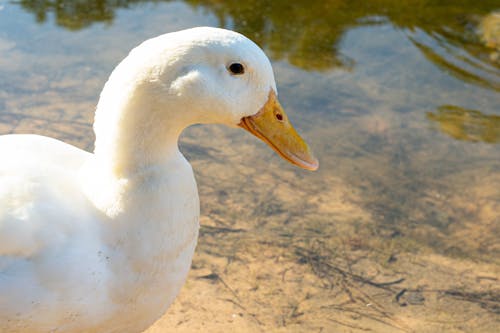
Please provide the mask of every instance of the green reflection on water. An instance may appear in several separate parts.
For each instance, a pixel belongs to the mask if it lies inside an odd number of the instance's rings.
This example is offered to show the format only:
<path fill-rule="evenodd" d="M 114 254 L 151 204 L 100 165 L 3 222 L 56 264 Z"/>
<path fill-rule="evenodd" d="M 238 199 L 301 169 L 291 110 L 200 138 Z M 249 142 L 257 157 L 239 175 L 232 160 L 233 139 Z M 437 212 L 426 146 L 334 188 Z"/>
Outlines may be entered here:
<path fill-rule="evenodd" d="M 439 128 L 445 133 L 458 140 L 477 142 L 495 143 L 500 141 L 500 116 L 492 115 L 486 115 L 479 111 L 464 109 L 460 107 L 451 105 L 445 105 L 438 108 L 435 113 L 427 113 L 428 119 L 439 124 Z"/>
<path fill-rule="evenodd" d="M 481 25 L 481 19 L 499 8 L 497 1 L 489 0 L 440 1 L 418 0 L 405 1 L 389 0 L 356 1 L 340 0 L 301 0 L 297 1 L 279 0 L 226 1 L 214 0 L 187 0 L 183 2 L 195 7 L 201 7 L 215 14 L 221 26 L 232 28 L 245 34 L 267 49 L 274 59 L 286 59 L 293 65 L 308 70 L 325 70 L 337 67 L 349 68 L 354 64 L 338 51 L 344 32 L 354 27 L 376 24 L 388 20 L 411 36 L 417 30 L 426 33 L 435 43 L 425 46 L 418 37 L 412 36 L 417 46 L 432 61 L 441 67 L 447 63 L 446 70 L 462 79 L 499 90 L 498 57 L 491 56 L 491 47 L 498 48 L 498 44 L 492 45 L 491 40 L 498 40 L 498 21 L 489 19 L 488 24 Z M 19 4 L 28 11 L 34 13 L 38 22 L 45 22 L 49 13 L 54 13 L 56 23 L 62 27 L 73 30 L 84 28 L 94 22 L 112 22 L 117 8 L 124 8 L 142 3 L 170 2 L 167 0 L 109 0 L 87 1 L 51 0 L 20 0 Z M 460 67 L 461 63 L 472 67 L 466 69 Z M 491 77 L 482 77 L 483 70 Z M 429 48 L 438 50 L 429 53 Z"/>
<path fill-rule="evenodd" d="M 351 71 L 356 62 L 340 52 L 344 35 L 353 28 L 380 24 L 389 22 L 406 36 L 427 60 L 444 72 L 453 75 L 458 80 L 495 91 L 500 91 L 500 14 L 494 10 L 500 9 L 497 0 L 465 0 L 461 1 L 415 0 L 406 1 L 388 0 L 350 0 L 300 0 L 296 1 L 280 0 L 225 1 L 217 0 L 184 0 L 194 8 L 201 8 L 217 16 L 220 26 L 240 31 L 261 45 L 274 60 L 287 60 L 290 64 L 305 70 L 323 71 L 338 68 Z M 117 9 L 136 6 L 141 4 L 171 2 L 167 0 L 108 0 L 86 1 L 52 0 L 20 0 L 18 4 L 35 15 L 37 22 L 44 23 L 52 14 L 57 25 L 70 30 L 80 30 L 95 22 L 112 23 Z M 494 116 L 478 116 L 473 112 L 455 108 L 443 107 L 435 113 L 428 114 L 428 119 L 440 123 L 440 129 L 455 139 L 471 141 L 498 142 L 498 119 Z M 483 129 L 483 133 L 470 132 L 472 127 Z"/>
<path fill-rule="evenodd" d="M 104 0 L 90 1 L 39 0 L 21 0 L 16 3 L 21 5 L 24 9 L 34 14 L 38 23 L 45 23 L 50 12 L 55 15 L 55 21 L 57 25 L 70 30 L 78 30 L 86 27 L 95 22 L 102 22 L 111 23 L 114 18 L 116 8 L 125 7 L 130 3 L 138 1 L 108 1 Z"/>

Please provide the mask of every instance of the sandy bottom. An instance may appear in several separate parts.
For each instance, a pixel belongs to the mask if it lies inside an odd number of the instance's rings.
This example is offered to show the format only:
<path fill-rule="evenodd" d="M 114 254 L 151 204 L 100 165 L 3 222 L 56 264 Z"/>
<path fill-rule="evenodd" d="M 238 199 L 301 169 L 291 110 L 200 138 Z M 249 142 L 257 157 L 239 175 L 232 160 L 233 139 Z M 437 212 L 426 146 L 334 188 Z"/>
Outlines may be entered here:
<path fill-rule="evenodd" d="M 318 173 L 312 174 L 290 167 L 252 137 L 235 130 L 201 126 L 190 129 L 182 140 L 182 148 L 192 163 L 198 180 L 202 210 L 200 239 L 189 277 L 178 298 L 165 315 L 146 332 L 417 332 L 497 332 L 500 325 L 500 274 L 498 236 L 500 204 L 497 197 L 500 180 L 498 172 L 483 172 L 474 165 L 441 177 L 437 184 L 427 182 L 424 188 L 402 190 L 401 178 L 410 183 L 418 176 L 400 175 L 382 168 L 384 152 L 358 158 L 348 156 L 336 161 L 326 159 Z M 5 114 L 0 125 L 1 133 L 32 132 L 53 136 L 89 149 L 92 144 L 90 119 L 48 122 L 44 119 L 9 119 Z M 372 136 L 386 128 L 383 119 L 366 121 L 365 130 Z M 345 126 L 337 134 L 330 126 L 331 136 L 347 135 L 349 128 Z M 318 138 L 325 134 L 318 130 L 317 151 L 328 151 Z M 353 140 L 353 147 L 363 146 Z M 199 140 L 208 137 L 216 140 Z"/>
<path fill-rule="evenodd" d="M 455 188 L 429 187 L 418 201 L 411 202 L 414 212 L 409 209 L 407 220 L 419 221 L 418 210 L 444 215 L 436 217 L 435 221 L 458 219 L 445 228 L 428 223 L 416 226 L 409 221 L 401 221 L 397 227 L 387 225 L 388 219 L 364 197 L 369 190 L 349 183 L 326 172 L 312 178 L 300 171 L 284 167 L 261 147 L 255 149 L 256 143 L 220 129 L 197 127 L 182 140 L 198 176 L 202 206 L 202 227 L 198 247 L 187 283 L 169 312 L 147 332 L 274 332 L 497 332 L 500 325 L 500 267 L 494 253 L 498 253 L 498 215 L 500 205 L 495 196 L 500 185 L 498 173 L 490 173 L 465 191 L 459 191 Z M 196 137 L 218 137 L 216 145 L 200 145 Z M 455 186 L 460 186 L 459 180 L 451 180 Z M 469 178 L 463 171 L 459 178 Z M 263 161 L 271 161 L 265 168 Z M 378 200 L 389 200 L 382 195 Z M 249 161 L 261 161 L 250 165 Z"/>

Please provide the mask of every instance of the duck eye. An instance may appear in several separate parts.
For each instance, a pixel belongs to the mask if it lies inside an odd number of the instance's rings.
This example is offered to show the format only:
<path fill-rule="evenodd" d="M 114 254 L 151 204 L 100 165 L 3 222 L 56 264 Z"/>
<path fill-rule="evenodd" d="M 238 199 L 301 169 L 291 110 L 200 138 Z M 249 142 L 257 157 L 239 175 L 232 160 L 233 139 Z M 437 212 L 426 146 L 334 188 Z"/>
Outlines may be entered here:
<path fill-rule="evenodd" d="M 238 63 L 232 63 L 228 68 L 231 73 L 235 75 L 240 75 L 244 73 L 244 67 L 242 64 Z"/>

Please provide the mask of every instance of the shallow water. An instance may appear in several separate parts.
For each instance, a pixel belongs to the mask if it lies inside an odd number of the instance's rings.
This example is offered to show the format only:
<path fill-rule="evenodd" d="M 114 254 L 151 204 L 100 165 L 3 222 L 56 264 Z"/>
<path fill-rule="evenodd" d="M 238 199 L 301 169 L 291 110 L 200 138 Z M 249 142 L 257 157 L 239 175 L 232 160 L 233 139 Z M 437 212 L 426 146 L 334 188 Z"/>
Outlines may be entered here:
<path fill-rule="evenodd" d="M 184 133 L 181 146 L 194 167 L 199 185 L 202 212 L 200 241 L 189 280 L 173 307 L 151 331 L 227 331 L 258 332 L 429 331 L 497 332 L 500 322 L 500 15 L 497 1 L 407 1 L 382 0 L 372 1 L 195 1 L 0 1 L 0 133 L 36 133 L 53 136 L 91 151 L 93 142 L 91 125 L 97 97 L 112 68 L 139 42 L 155 35 L 198 25 L 222 26 L 242 32 L 259 43 L 272 59 L 282 104 L 320 159 L 320 171 L 313 173 L 295 169 L 247 133 L 218 126 L 195 126 Z"/>

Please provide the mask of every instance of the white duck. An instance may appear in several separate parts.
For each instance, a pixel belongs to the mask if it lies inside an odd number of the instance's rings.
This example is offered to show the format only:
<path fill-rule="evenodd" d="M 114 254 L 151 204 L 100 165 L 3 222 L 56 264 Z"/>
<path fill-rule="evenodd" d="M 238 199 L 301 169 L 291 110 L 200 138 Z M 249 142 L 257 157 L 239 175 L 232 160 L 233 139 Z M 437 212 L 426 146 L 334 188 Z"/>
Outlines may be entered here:
<path fill-rule="evenodd" d="M 235 32 L 204 27 L 167 34 L 146 41 L 132 51 L 113 71 L 101 94 L 97 108 L 94 127 L 96 138 L 94 155 L 54 139 L 33 135 L 0 135 L 0 303 L 0 332 L 86 332 L 142 332 L 163 314 L 177 295 L 187 276 L 198 236 L 199 200 L 191 166 L 178 150 L 178 138 L 183 129 L 194 123 L 220 123 L 232 126 L 239 125 L 265 141 L 283 157 L 304 168 L 314 170 L 319 165 L 306 145 L 293 129 L 276 98 L 276 89 L 271 65 L 264 53 L 250 40 Z"/>

